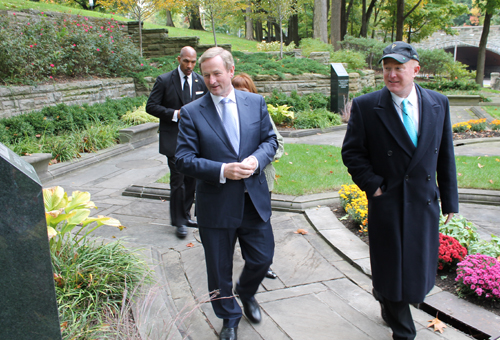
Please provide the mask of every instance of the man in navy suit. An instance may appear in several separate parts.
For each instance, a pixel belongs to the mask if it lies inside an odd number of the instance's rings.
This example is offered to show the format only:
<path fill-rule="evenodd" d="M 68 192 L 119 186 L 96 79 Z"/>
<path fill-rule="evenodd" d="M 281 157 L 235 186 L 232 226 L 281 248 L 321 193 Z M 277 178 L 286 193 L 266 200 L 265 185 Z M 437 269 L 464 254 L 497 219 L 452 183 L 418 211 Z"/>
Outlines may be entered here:
<path fill-rule="evenodd" d="M 439 243 L 439 223 L 440 211 L 448 215 L 446 224 L 458 210 L 458 199 L 457 182 L 448 99 L 443 94 L 424 89 L 413 82 L 420 69 L 418 54 L 412 46 L 403 42 L 396 42 L 384 48 L 382 60 L 385 86 L 382 90 L 361 96 L 353 100 L 352 109 L 342 149 L 343 161 L 356 184 L 366 193 L 368 200 L 368 226 L 373 288 L 374 297 L 381 303 L 382 316 L 392 329 L 394 339 L 415 339 L 416 331 L 408 304 L 422 302 L 434 285 L 437 271 Z"/>
<path fill-rule="evenodd" d="M 270 265 L 274 254 L 274 238 L 270 222 L 271 208 L 269 192 L 263 168 L 272 161 L 277 148 L 277 142 L 263 97 L 257 94 L 235 90 L 231 83 L 235 68 L 231 53 L 219 47 L 214 47 L 206 51 L 199 59 L 201 73 L 210 93 L 198 100 L 182 107 L 176 155 L 176 166 L 183 174 L 196 178 L 196 205 L 198 225 L 205 254 L 209 291 L 213 293 L 212 304 L 215 314 L 223 320 L 223 327 L 219 335 L 222 340 L 237 340 L 237 329 L 242 312 L 233 294 L 232 272 L 235 243 L 239 241 L 245 265 L 234 290 L 241 300 L 245 315 L 251 322 L 258 323 L 261 319 L 260 308 L 254 296 Z"/>
<path fill-rule="evenodd" d="M 168 164 L 170 171 L 170 209 L 171 225 L 177 227 L 176 234 L 180 239 L 187 236 L 187 227 L 196 227 L 196 222 L 190 219 L 190 211 L 194 201 L 195 187 L 195 180 L 189 176 L 185 176 L 175 168 L 175 151 L 177 142 L 178 124 L 180 117 L 180 108 L 207 93 L 207 89 L 201 76 L 193 71 L 196 64 L 197 53 L 192 47 L 186 46 L 181 49 L 180 54 L 177 58 L 179 66 L 172 71 L 158 76 L 149 97 L 146 107 L 146 112 L 160 119 L 160 134 L 159 147 L 160 153 L 167 156 Z"/>

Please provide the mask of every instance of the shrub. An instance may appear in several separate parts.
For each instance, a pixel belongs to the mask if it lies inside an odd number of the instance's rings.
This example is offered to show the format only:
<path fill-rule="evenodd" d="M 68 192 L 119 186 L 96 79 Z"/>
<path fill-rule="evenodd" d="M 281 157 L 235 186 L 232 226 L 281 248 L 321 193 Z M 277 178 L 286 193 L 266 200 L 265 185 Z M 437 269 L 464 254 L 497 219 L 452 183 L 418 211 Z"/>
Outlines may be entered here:
<path fill-rule="evenodd" d="M 305 38 L 300 40 L 300 47 L 302 51 L 302 55 L 307 57 L 309 56 L 311 52 L 330 52 L 331 55 L 334 51 L 333 47 L 331 44 L 323 43 L 320 39 L 306 38 Z"/>
<path fill-rule="evenodd" d="M 267 104 L 267 108 L 270 115 L 273 121 L 276 125 L 280 125 L 286 122 L 289 123 L 293 122 L 294 116 L 294 112 L 290 111 L 288 106 L 286 105 L 279 105 L 275 107 L 271 104 Z"/>
<path fill-rule="evenodd" d="M 480 88 L 479 85 L 472 81 L 462 80 L 449 80 L 441 79 L 434 82 L 423 81 L 419 81 L 418 84 L 425 88 L 432 90 L 441 91 L 457 90 L 464 91 L 479 91 Z"/>
<path fill-rule="evenodd" d="M 159 119 L 156 117 L 149 114 L 145 111 L 145 104 L 133 111 L 129 111 L 124 115 L 120 118 L 120 119 L 127 123 L 134 124 L 132 125 L 137 125 L 150 122 L 158 123 Z"/>
<path fill-rule="evenodd" d="M 439 245 L 438 266 L 438 270 L 446 270 L 450 271 L 455 269 L 456 265 L 467 255 L 467 249 L 461 245 L 455 238 L 440 233 L 439 235 L 440 247 Z"/>
<path fill-rule="evenodd" d="M 468 255 L 462 262 L 458 263 L 457 275 L 456 280 L 458 283 L 458 294 L 461 296 L 471 295 L 490 300 L 500 300 L 500 262 L 496 259 L 489 256 L 477 254 L 478 255 Z"/>
<path fill-rule="evenodd" d="M 326 128 L 342 124 L 342 118 L 339 114 L 333 113 L 328 110 L 324 108 L 319 109 L 300 111 L 297 113 L 296 118 L 293 125 L 296 128 L 301 129 L 322 128 Z"/>
<path fill-rule="evenodd" d="M 129 36 L 123 33 L 117 23 L 112 20 L 103 19 L 90 25 L 87 18 L 81 16 L 77 19 L 63 18 L 50 18 L 40 15 L 40 19 L 28 23 L 18 22 L 16 16 L 2 16 L 0 29 L 0 76 L 6 83 L 19 83 L 49 81 L 58 77 L 67 76 L 73 77 L 78 76 L 95 75 L 103 77 L 121 76 L 127 72 L 139 69 L 141 63 L 138 50 L 133 44 Z"/>
<path fill-rule="evenodd" d="M 446 220 L 447 216 L 441 216 L 440 219 L 439 232 L 445 235 L 451 236 L 456 239 L 459 243 L 467 249 L 469 254 L 472 253 L 469 247 L 474 243 L 479 241 L 479 236 L 477 232 L 476 228 L 472 223 L 467 221 L 463 216 L 457 215 L 450 220 L 448 224 L 444 224 Z"/>
<path fill-rule="evenodd" d="M 454 133 L 465 132 L 468 130 L 470 130 L 471 126 L 468 122 L 461 122 L 452 125 L 452 130 Z"/>
<path fill-rule="evenodd" d="M 469 248 L 469 254 L 480 254 L 490 256 L 497 258 L 500 256 L 500 238 L 494 235 L 491 235 L 491 241 L 481 240 L 471 244 Z"/>
<path fill-rule="evenodd" d="M 281 45 L 279 41 L 275 41 L 273 42 L 267 43 L 263 41 L 263 42 L 257 44 L 257 49 L 259 52 L 280 51 L 281 47 L 279 46 Z M 294 50 L 295 48 L 295 44 L 296 43 L 292 42 L 288 45 L 283 44 L 283 51 L 285 52 L 289 52 Z"/>
<path fill-rule="evenodd" d="M 354 185 L 342 185 L 339 191 L 339 196 L 341 205 L 346 212 L 354 221 L 360 225 L 360 232 L 367 232 L 368 218 L 368 203 L 365 191 L 361 191 L 357 185 L 353 184 Z"/>
<path fill-rule="evenodd" d="M 368 66 L 372 69 L 376 67 L 380 68 L 378 62 L 383 55 L 383 49 L 388 45 L 376 39 L 366 38 L 361 37 L 357 38 L 352 36 L 346 35 L 341 43 L 341 44 L 345 49 L 354 51 L 362 53 Z"/>
<path fill-rule="evenodd" d="M 330 61 L 340 63 L 348 63 L 348 68 L 354 70 L 358 70 L 366 68 L 367 64 L 365 60 L 365 56 L 360 52 L 344 49 L 335 52 L 331 54 Z"/>
<path fill-rule="evenodd" d="M 489 123 L 491 129 L 494 130 L 500 130 L 500 120 L 498 119 L 493 120 L 490 124 Z"/>

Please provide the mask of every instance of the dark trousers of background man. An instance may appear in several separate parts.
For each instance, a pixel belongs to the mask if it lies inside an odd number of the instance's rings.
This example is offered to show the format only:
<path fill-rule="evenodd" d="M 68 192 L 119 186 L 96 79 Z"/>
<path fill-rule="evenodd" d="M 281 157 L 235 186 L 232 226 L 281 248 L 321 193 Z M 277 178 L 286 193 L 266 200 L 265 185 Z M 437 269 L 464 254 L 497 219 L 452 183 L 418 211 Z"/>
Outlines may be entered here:
<path fill-rule="evenodd" d="M 177 170 L 175 166 L 175 157 L 168 157 L 167 155 L 169 170 L 170 168 L 170 214 L 172 226 L 180 227 L 183 225 L 187 225 L 188 220 L 191 219 L 190 212 L 194 200 L 196 180 L 194 178 L 184 175 Z"/>

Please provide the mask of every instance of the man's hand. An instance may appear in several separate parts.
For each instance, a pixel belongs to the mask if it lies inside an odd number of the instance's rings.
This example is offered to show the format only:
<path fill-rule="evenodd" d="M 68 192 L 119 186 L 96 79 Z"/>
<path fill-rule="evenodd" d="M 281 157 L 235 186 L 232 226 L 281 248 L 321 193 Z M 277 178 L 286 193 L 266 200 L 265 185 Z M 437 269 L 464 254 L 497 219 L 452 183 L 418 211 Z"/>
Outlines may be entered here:
<path fill-rule="evenodd" d="M 226 179 L 237 180 L 248 178 L 253 174 L 256 165 L 249 164 L 249 162 L 244 163 L 248 158 L 243 161 L 244 162 L 238 163 L 229 163 L 225 164 L 224 169 L 224 176 Z"/>
<path fill-rule="evenodd" d="M 444 224 L 448 224 L 449 221 L 453 218 L 454 214 L 455 213 L 449 213 L 447 216 L 447 218 Z"/>
<path fill-rule="evenodd" d="M 246 158 L 242 161 L 242 164 L 245 164 L 251 167 L 252 167 L 253 171 L 255 171 L 258 165 L 258 162 L 255 156 L 250 156 Z"/>
<path fill-rule="evenodd" d="M 380 187 L 379 187 L 373 195 L 373 197 L 376 197 L 382 195 L 383 192 L 382 191 Z"/>

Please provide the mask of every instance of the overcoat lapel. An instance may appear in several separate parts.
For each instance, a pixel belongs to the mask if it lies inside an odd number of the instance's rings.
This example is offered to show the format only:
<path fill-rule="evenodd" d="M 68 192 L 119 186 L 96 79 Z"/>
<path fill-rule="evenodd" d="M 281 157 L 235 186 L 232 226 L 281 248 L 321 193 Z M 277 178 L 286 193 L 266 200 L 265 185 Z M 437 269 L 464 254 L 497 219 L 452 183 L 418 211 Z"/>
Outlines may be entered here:
<path fill-rule="evenodd" d="M 420 134 L 418 140 L 417 148 L 409 166 L 408 171 L 410 171 L 422 158 L 428 151 L 429 145 L 435 136 L 436 129 L 434 127 L 436 123 L 438 115 L 440 111 L 440 105 L 435 102 L 420 86 L 416 85 L 417 92 L 420 100 L 419 102 L 420 118 L 421 119 L 420 126 Z M 445 108 L 440 112 L 444 112 Z"/>
<path fill-rule="evenodd" d="M 374 109 L 383 123 L 396 141 L 409 156 L 412 157 L 415 151 L 415 147 L 408 134 L 394 106 L 390 92 L 385 86 L 382 91 L 378 105 Z"/>
<path fill-rule="evenodd" d="M 204 116 L 208 124 L 215 132 L 226 146 L 232 153 L 236 155 L 236 153 L 231 145 L 230 140 L 226 132 L 221 119 L 214 104 L 210 93 L 208 93 L 200 99 L 201 103 L 200 104 L 201 109 L 200 110 L 201 115 Z"/>

